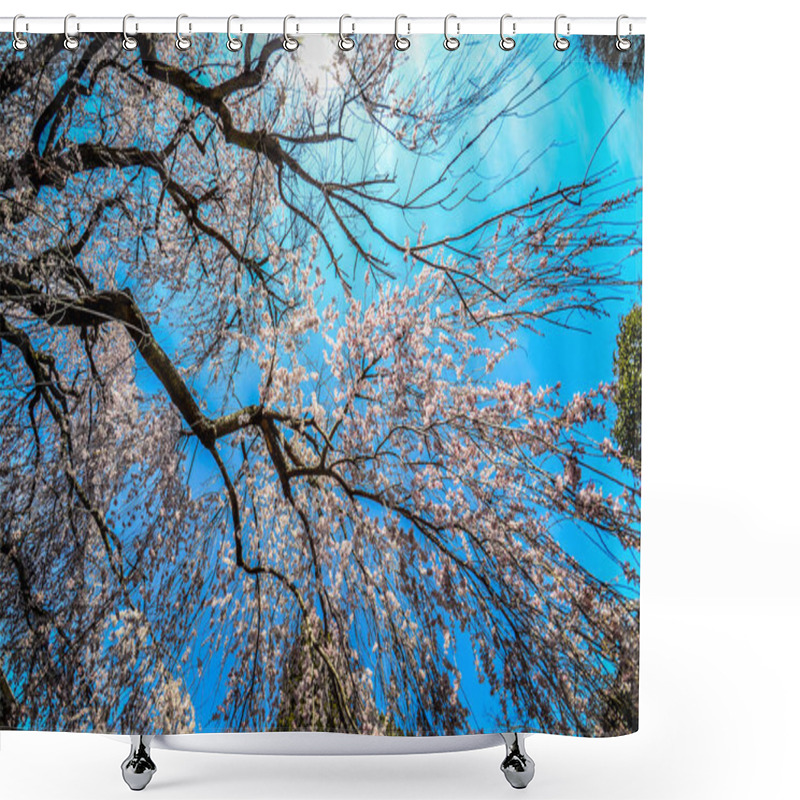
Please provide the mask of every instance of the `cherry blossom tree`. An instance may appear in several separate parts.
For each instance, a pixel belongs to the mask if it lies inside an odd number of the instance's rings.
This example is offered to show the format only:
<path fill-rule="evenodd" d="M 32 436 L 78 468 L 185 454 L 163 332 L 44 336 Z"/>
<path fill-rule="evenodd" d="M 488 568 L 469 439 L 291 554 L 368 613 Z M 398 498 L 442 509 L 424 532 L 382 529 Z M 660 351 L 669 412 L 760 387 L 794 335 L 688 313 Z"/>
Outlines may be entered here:
<path fill-rule="evenodd" d="M 247 36 L 241 54 L 228 53 L 222 36 L 195 36 L 190 50 L 178 55 L 166 36 L 139 36 L 137 51 L 122 50 L 118 35 L 84 35 L 76 53 L 64 52 L 58 36 L 34 36 L 23 55 L 4 45 L 0 83 L 0 417 L 0 726 L 127 732 L 293 729 L 417 735 L 516 729 L 606 735 L 635 730 L 638 684 L 638 606 L 639 478 L 608 434 L 616 384 L 609 381 L 564 398 L 560 386 L 503 381 L 497 371 L 520 347 L 521 334 L 580 333 L 581 320 L 605 315 L 611 299 L 636 288 L 638 186 L 588 159 L 581 180 L 530 187 L 523 202 L 501 202 L 543 153 L 522 151 L 509 161 L 509 174 L 489 181 L 474 160 L 510 119 L 533 118 L 550 103 L 549 87 L 570 81 L 571 56 L 545 59 L 530 80 L 523 59 L 449 60 L 452 66 L 420 71 L 411 93 L 403 81 L 413 57 L 393 50 L 391 37 L 366 37 L 347 55 L 322 42 L 319 59 L 283 51 L 280 38 Z M 602 576 L 570 552 L 559 533 L 567 524 L 598 548 L 614 576 Z M 461 682 L 467 670 L 488 687 L 495 707 L 476 718 Z"/>

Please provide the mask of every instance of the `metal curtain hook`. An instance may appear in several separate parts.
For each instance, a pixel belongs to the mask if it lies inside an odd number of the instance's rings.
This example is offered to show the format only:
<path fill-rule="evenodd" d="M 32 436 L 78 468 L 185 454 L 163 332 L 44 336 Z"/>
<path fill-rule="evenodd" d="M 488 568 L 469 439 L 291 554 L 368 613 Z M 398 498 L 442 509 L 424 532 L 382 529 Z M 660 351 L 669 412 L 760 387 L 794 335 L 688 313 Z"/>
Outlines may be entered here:
<path fill-rule="evenodd" d="M 624 51 L 630 48 L 632 44 L 630 40 L 621 36 L 621 21 L 624 19 L 628 19 L 627 15 L 621 15 L 617 18 L 616 33 L 617 38 L 616 43 L 616 48 L 620 51 Z M 629 22 L 628 27 L 629 36 L 632 31 L 632 26 Z"/>
<path fill-rule="evenodd" d="M 178 50 L 183 51 L 188 50 L 191 46 L 191 39 L 188 37 L 181 34 L 180 27 L 181 20 L 187 18 L 188 14 L 179 14 L 176 19 L 176 41 L 175 45 Z M 189 30 L 191 33 L 191 23 L 189 23 Z"/>
<path fill-rule="evenodd" d="M 394 47 L 399 51 L 404 51 L 408 49 L 411 43 L 409 38 L 400 36 L 399 31 L 399 21 L 402 19 L 407 19 L 407 15 L 398 15 L 395 19 L 395 38 Z M 407 23 L 408 32 L 410 33 L 410 24 Z"/>
<path fill-rule="evenodd" d="M 122 42 L 122 47 L 126 50 L 130 51 L 136 48 L 138 44 L 137 40 L 129 35 L 127 29 L 127 20 L 136 18 L 132 14 L 128 14 L 123 17 L 122 30 L 123 41 Z M 138 31 L 138 22 L 134 28 Z"/>
<path fill-rule="evenodd" d="M 503 14 L 500 19 L 500 39 L 499 46 L 506 51 L 513 49 L 515 46 L 515 40 L 510 36 L 506 36 L 504 33 L 504 24 L 506 19 L 512 19 L 512 14 Z M 515 23 L 512 23 L 512 33 L 516 33 L 516 27 Z"/>
<path fill-rule="evenodd" d="M 448 33 L 448 24 L 450 19 L 457 19 L 456 14 L 448 14 L 444 20 L 444 40 L 443 45 L 447 50 L 452 51 L 456 50 L 460 45 L 460 40 L 455 36 L 450 36 Z M 456 35 L 460 30 L 460 23 L 456 22 Z"/>
<path fill-rule="evenodd" d="M 18 51 L 26 49 L 29 43 L 21 34 L 18 29 L 18 20 L 25 19 L 24 15 L 19 14 L 14 16 L 12 28 L 13 44 L 13 48 Z M 27 22 L 25 25 L 25 29 L 27 32 Z"/>
<path fill-rule="evenodd" d="M 295 16 L 288 15 L 284 18 L 283 33 L 283 48 L 287 51 L 291 52 L 297 49 L 299 45 L 299 41 L 288 33 L 288 26 L 289 20 L 294 20 Z"/>
<path fill-rule="evenodd" d="M 355 45 L 355 41 L 350 37 L 345 35 L 343 28 L 345 19 L 352 19 L 351 15 L 345 14 L 340 17 L 339 24 L 339 39 L 338 46 L 343 51 L 348 51 L 353 49 Z"/>
<path fill-rule="evenodd" d="M 241 38 L 233 36 L 231 31 L 232 21 L 235 19 L 239 19 L 239 17 L 235 15 L 228 16 L 227 27 L 227 34 L 228 38 L 227 47 L 231 52 L 237 52 L 242 48 L 243 44 Z M 241 32 L 241 25 L 240 30 Z"/>
<path fill-rule="evenodd" d="M 68 28 L 69 19 L 73 19 L 77 16 L 74 14 L 67 14 L 64 19 L 64 40 L 63 45 L 65 49 L 72 51 L 78 48 L 79 44 L 78 38 L 70 35 Z M 77 25 L 75 30 L 79 30 L 79 25 Z"/>
<path fill-rule="evenodd" d="M 554 48 L 560 51 L 566 50 L 569 46 L 570 43 L 568 39 L 560 36 L 558 29 L 559 20 L 568 18 L 564 14 L 560 14 L 555 17 L 554 29 L 555 35 Z M 567 36 L 570 32 L 570 23 L 567 21 Z"/>

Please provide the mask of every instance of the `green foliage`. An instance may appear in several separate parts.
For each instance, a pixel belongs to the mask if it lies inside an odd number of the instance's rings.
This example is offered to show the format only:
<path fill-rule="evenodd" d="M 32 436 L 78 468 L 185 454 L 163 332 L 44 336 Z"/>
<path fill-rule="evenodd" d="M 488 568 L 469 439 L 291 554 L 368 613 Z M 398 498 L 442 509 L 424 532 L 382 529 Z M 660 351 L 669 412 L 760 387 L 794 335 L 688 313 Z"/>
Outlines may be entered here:
<path fill-rule="evenodd" d="M 606 735 L 619 735 L 637 731 L 639 726 L 638 688 L 638 684 L 625 688 L 618 688 L 603 696 L 604 706 L 600 716 L 602 728 Z"/>
<path fill-rule="evenodd" d="M 618 413 L 612 432 L 624 455 L 633 460 L 633 469 L 636 474 L 641 475 L 641 405 L 642 383 L 642 307 L 636 304 L 621 321 L 618 335 L 613 367 L 618 386 L 616 401 Z"/>
<path fill-rule="evenodd" d="M 323 634 L 318 642 L 309 634 L 298 633 L 285 658 L 280 685 L 280 698 L 275 724 L 276 731 L 333 731 L 345 733 L 365 733 L 357 723 L 363 716 L 364 690 L 369 691 L 369 685 L 353 683 L 350 669 L 336 669 L 332 657 L 337 646 L 330 635 Z M 375 710 L 374 721 L 375 729 L 367 732 L 378 732 L 383 735 L 399 736 L 410 735 L 398 723 L 391 711 L 382 712 Z M 374 708 L 374 697 L 368 697 L 369 708 Z"/>
<path fill-rule="evenodd" d="M 297 637 L 287 656 L 283 671 L 280 690 L 280 701 L 274 729 L 280 731 L 313 730 L 357 733 L 348 723 L 347 711 L 343 706 L 343 701 L 335 677 L 327 668 L 318 650 L 313 647 L 310 638 L 300 633 Z M 331 643 L 329 636 L 325 643 L 329 647 Z"/>

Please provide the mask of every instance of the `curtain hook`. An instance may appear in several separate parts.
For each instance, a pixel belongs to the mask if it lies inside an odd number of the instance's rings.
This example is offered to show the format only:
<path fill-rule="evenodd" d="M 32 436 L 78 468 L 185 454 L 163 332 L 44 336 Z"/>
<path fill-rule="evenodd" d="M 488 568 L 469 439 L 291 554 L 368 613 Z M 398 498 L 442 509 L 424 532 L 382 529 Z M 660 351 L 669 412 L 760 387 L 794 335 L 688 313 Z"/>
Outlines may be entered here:
<path fill-rule="evenodd" d="M 126 50 L 130 51 L 136 48 L 138 44 L 137 40 L 129 35 L 127 29 L 127 20 L 136 18 L 131 14 L 127 14 L 123 16 L 122 31 L 122 37 L 123 35 L 122 47 Z M 138 24 L 137 22 L 134 29 L 138 30 Z"/>
<path fill-rule="evenodd" d="M 64 19 L 64 40 L 63 44 L 64 48 L 70 51 L 73 51 L 77 49 L 79 45 L 79 41 L 77 37 L 70 35 L 68 28 L 69 19 L 73 19 L 77 16 L 74 14 L 67 14 Z M 79 25 L 76 25 L 76 30 L 79 30 Z"/>
<path fill-rule="evenodd" d="M 188 37 L 181 34 L 180 27 L 180 23 L 182 19 L 188 18 L 188 14 L 179 14 L 176 19 L 176 39 L 175 46 L 180 51 L 188 50 L 191 46 L 191 39 Z M 191 33 L 191 23 L 189 23 L 189 30 Z"/>
<path fill-rule="evenodd" d="M 510 36 L 505 36 L 504 31 L 504 23 L 506 19 L 512 19 L 512 14 L 503 14 L 500 19 L 500 41 L 499 46 L 506 51 L 513 49 L 515 46 L 515 39 Z M 515 23 L 512 23 L 512 33 L 516 33 L 516 27 Z"/>
<path fill-rule="evenodd" d="M 558 24 L 560 19 L 566 19 L 568 15 L 560 14 L 555 17 L 554 29 L 555 35 L 554 48 L 562 52 L 569 47 L 570 43 L 568 39 L 560 36 L 558 29 Z M 567 21 L 567 36 L 570 32 L 570 23 Z"/>
<path fill-rule="evenodd" d="M 407 19 L 407 15 L 398 15 L 395 19 L 395 39 L 394 46 L 399 51 L 404 51 L 408 49 L 411 43 L 409 38 L 400 36 L 399 31 L 399 21 L 402 19 Z M 410 33 L 410 24 L 407 23 L 408 32 Z"/>
<path fill-rule="evenodd" d="M 460 40 L 455 36 L 450 36 L 448 33 L 448 24 L 450 19 L 457 19 L 456 14 L 448 14 L 444 20 L 444 39 L 443 46 L 449 51 L 455 51 L 460 45 Z M 460 27 L 460 23 L 456 22 L 456 34 L 458 34 Z"/>
<path fill-rule="evenodd" d="M 231 52 L 237 52 L 242 48 L 243 44 L 241 38 L 232 35 L 231 28 L 232 21 L 235 19 L 239 19 L 239 17 L 235 15 L 228 16 L 227 27 L 227 34 L 228 38 L 227 47 Z M 241 32 L 241 25 L 240 30 Z"/>
<path fill-rule="evenodd" d="M 345 14 L 340 17 L 339 24 L 339 39 L 338 46 L 343 51 L 348 51 L 353 49 L 355 45 L 355 41 L 350 37 L 345 35 L 343 31 L 344 19 L 352 19 L 351 15 Z"/>
<path fill-rule="evenodd" d="M 299 46 L 299 41 L 288 33 L 288 24 L 289 20 L 297 19 L 293 16 L 289 15 L 284 18 L 283 35 L 283 47 L 285 50 L 290 52 L 296 50 Z"/>
<path fill-rule="evenodd" d="M 621 15 L 617 18 L 616 33 L 617 38 L 616 45 L 617 51 L 624 51 L 629 49 L 632 44 L 630 40 L 621 36 L 621 21 L 624 19 L 629 19 L 627 15 Z M 632 26 L 629 22 L 628 27 L 629 36 L 632 31 Z"/>
<path fill-rule="evenodd" d="M 18 51 L 21 51 L 27 48 L 29 44 L 27 40 L 21 34 L 18 29 L 18 21 L 26 18 L 21 14 L 16 14 L 13 19 L 12 31 L 13 39 L 13 48 Z M 25 23 L 25 29 L 27 32 L 27 23 Z"/>

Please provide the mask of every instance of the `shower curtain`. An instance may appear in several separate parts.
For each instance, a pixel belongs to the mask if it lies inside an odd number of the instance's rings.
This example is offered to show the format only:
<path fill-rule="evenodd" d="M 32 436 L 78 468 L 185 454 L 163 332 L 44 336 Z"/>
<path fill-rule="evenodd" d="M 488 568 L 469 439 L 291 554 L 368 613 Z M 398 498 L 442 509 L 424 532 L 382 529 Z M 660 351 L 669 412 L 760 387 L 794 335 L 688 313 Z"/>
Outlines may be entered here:
<path fill-rule="evenodd" d="M 339 49 L 337 36 L 306 36 L 289 52 L 280 36 L 245 34 L 240 51 L 229 50 L 226 35 L 195 34 L 182 52 L 168 34 L 137 35 L 133 50 L 116 34 L 82 34 L 72 52 L 58 35 L 30 35 L 25 51 L 0 44 L 0 637 L 0 728 L 107 732 L 325 731 L 418 736 L 507 731 L 606 736 L 630 733 L 638 727 L 639 535 L 641 471 L 641 235 L 643 36 L 619 52 L 614 35 L 573 37 L 562 51 L 547 34 L 517 36 L 513 49 L 501 49 L 496 36 L 470 35 L 449 51 L 440 35 L 412 35 L 405 51 L 389 35 L 356 35 L 352 50 Z"/>

